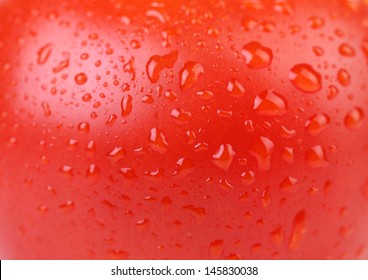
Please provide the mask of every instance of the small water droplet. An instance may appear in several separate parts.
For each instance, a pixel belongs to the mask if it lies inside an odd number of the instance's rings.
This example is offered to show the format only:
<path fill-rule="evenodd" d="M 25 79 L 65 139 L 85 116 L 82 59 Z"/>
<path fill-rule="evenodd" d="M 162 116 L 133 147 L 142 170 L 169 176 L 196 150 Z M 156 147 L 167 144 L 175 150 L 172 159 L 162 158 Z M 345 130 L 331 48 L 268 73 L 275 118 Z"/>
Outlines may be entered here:
<path fill-rule="evenodd" d="M 121 101 L 121 115 L 124 117 L 128 116 L 131 113 L 132 109 L 132 97 L 131 95 L 127 95 L 123 97 Z"/>
<path fill-rule="evenodd" d="M 219 108 L 216 112 L 217 116 L 223 118 L 231 118 L 233 116 L 233 112 L 231 111 L 220 109 Z"/>
<path fill-rule="evenodd" d="M 253 41 L 243 46 L 242 53 L 249 68 L 254 69 L 258 69 L 267 67 L 271 64 L 273 57 L 273 55 L 272 50 L 262 45 L 259 42 Z"/>
<path fill-rule="evenodd" d="M 214 241 L 210 243 L 209 250 L 209 254 L 211 259 L 212 258 L 216 259 L 220 258 L 223 253 L 224 249 L 224 241 L 222 240 L 214 240 Z"/>
<path fill-rule="evenodd" d="M 255 179 L 255 175 L 253 171 L 246 171 L 242 173 L 241 176 L 242 183 L 247 186 L 252 185 L 254 183 Z"/>
<path fill-rule="evenodd" d="M 207 216 L 207 213 L 205 209 L 204 208 L 196 207 L 193 205 L 187 205 L 182 208 L 185 210 L 186 210 L 192 214 L 195 219 L 198 225 L 199 224 L 203 224 Z"/>
<path fill-rule="evenodd" d="M 133 168 L 125 167 L 124 168 L 120 168 L 119 173 L 120 171 L 120 175 L 121 173 L 125 179 L 133 179 L 137 178 L 137 176 Z"/>
<path fill-rule="evenodd" d="M 288 176 L 281 182 L 279 187 L 281 191 L 288 192 L 293 192 L 297 190 L 297 186 L 298 180 L 296 178 L 289 176 Z"/>
<path fill-rule="evenodd" d="M 352 130 L 360 128 L 362 124 L 364 116 L 364 112 L 361 108 L 357 107 L 355 107 L 349 111 L 346 115 L 344 119 L 344 123 L 345 127 Z"/>
<path fill-rule="evenodd" d="M 271 232 L 270 233 L 270 237 L 271 241 L 275 247 L 280 248 L 284 242 L 285 235 L 284 237 L 284 231 L 281 226 L 280 226 Z"/>
<path fill-rule="evenodd" d="M 95 142 L 91 140 L 91 141 L 88 142 L 85 150 L 87 155 L 89 156 L 93 156 L 95 154 L 96 150 L 97 149 L 96 144 Z"/>
<path fill-rule="evenodd" d="M 231 79 L 228 83 L 227 88 L 228 93 L 229 91 L 230 96 L 236 98 L 240 98 L 244 96 L 245 90 L 244 86 L 237 80 L 235 79 Z"/>
<path fill-rule="evenodd" d="M 85 176 L 88 181 L 94 183 L 92 182 L 96 182 L 100 174 L 100 169 L 94 164 L 90 164 L 88 168 Z"/>
<path fill-rule="evenodd" d="M 281 155 L 282 159 L 288 163 L 293 163 L 294 161 L 294 152 L 293 148 L 289 147 L 284 147 L 281 152 Z"/>
<path fill-rule="evenodd" d="M 344 43 L 339 46 L 339 53 L 344 56 L 348 57 L 352 57 L 355 56 L 355 50 L 349 45 L 345 43 Z"/>
<path fill-rule="evenodd" d="M 64 165 L 59 168 L 59 171 L 62 175 L 63 176 L 70 179 L 73 177 L 73 170 L 72 166 L 66 165 Z"/>
<path fill-rule="evenodd" d="M 44 101 L 44 102 L 41 103 L 42 108 L 44 112 L 44 115 L 47 117 L 51 116 L 52 111 L 51 113 L 51 111 L 48 103 Z"/>
<path fill-rule="evenodd" d="M 244 124 L 246 131 L 250 133 L 254 132 L 254 130 L 253 121 L 248 119 L 249 120 L 245 120 Z"/>
<path fill-rule="evenodd" d="M 177 94 L 171 90 L 169 90 L 165 92 L 164 95 L 165 97 L 171 101 L 173 101 L 177 99 Z"/>
<path fill-rule="evenodd" d="M 225 258 L 227 260 L 242 260 L 242 259 L 241 255 L 234 253 L 230 253 L 232 254 L 228 254 Z"/>
<path fill-rule="evenodd" d="M 319 145 L 317 145 L 307 150 L 307 151 L 305 155 L 305 159 L 308 166 L 314 169 L 317 168 L 323 168 L 328 166 L 328 162 L 326 158 L 324 149 Z"/>
<path fill-rule="evenodd" d="M 288 139 L 294 137 L 296 134 L 296 130 L 292 129 L 289 129 L 282 125 L 280 127 L 280 136 L 282 136 L 284 138 Z"/>
<path fill-rule="evenodd" d="M 242 18 L 242 22 L 241 25 L 243 30 L 245 31 L 249 31 L 253 29 L 258 25 L 258 21 L 255 19 L 251 17 L 247 17 L 249 16 Z"/>
<path fill-rule="evenodd" d="M 268 208 L 271 202 L 270 189 L 270 188 L 268 185 L 263 191 L 261 197 L 261 203 L 263 208 Z"/>
<path fill-rule="evenodd" d="M 160 77 L 161 71 L 165 68 L 172 68 L 177 60 L 178 56 L 178 52 L 176 51 L 163 56 L 155 55 L 150 58 L 146 66 L 146 72 L 149 79 L 152 83 L 156 83 Z"/>
<path fill-rule="evenodd" d="M 176 163 L 177 167 L 177 169 L 173 174 L 173 176 L 176 176 L 180 178 L 184 178 L 185 177 L 194 171 L 194 163 L 191 159 L 185 158 L 180 158 Z"/>
<path fill-rule="evenodd" d="M 157 152 L 162 155 L 166 153 L 168 149 L 168 144 L 162 132 L 156 128 L 152 128 L 150 131 L 149 140 L 149 145 L 151 148 L 153 150 Z"/>
<path fill-rule="evenodd" d="M 68 67 L 69 67 L 70 59 L 70 53 L 66 52 L 62 52 L 64 53 L 62 54 L 63 58 L 59 63 L 57 66 L 52 69 L 54 73 L 57 73 Z"/>
<path fill-rule="evenodd" d="M 320 28 L 324 26 L 324 19 L 320 17 L 316 16 L 313 16 L 308 19 L 309 26 L 314 29 L 316 29 Z"/>
<path fill-rule="evenodd" d="M 196 92 L 197 96 L 198 96 L 204 100 L 208 100 L 212 99 L 214 95 L 213 92 L 212 92 L 208 90 L 201 90 Z"/>
<path fill-rule="evenodd" d="M 194 131 L 192 131 L 188 130 L 186 133 L 186 134 L 188 138 L 188 144 L 191 145 L 195 142 L 196 138 L 196 135 Z"/>
<path fill-rule="evenodd" d="M 254 101 L 254 107 L 253 107 L 257 114 L 261 115 L 262 116 L 280 116 L 285 114 L 286 113 L 287 105 L 285 100 L 284 97 L 279 94 L 269 90 L 270 91 L 265 91 L 256 96 L 255 100 Z"/>
<path fill-rule="evenodd" d="M 164 169 L 162 168 L 157 168 L 156 170 L 152 171 L 145 171 L 144 174 L 147 178 L 155 180 L 159 180 L 163 178 L 164 178 Z"/>
<path fill-rule="evenodd" d="M 319 46 L 315 46 L 314 48 L 313 46 L 313 51 L 316 56 L 320 56 L 324 55 L 324 51 L 325 52 L 323 48 Z"/>
<path fill-rule="evenodd" d="M 186 90 L 194 86 L 198 81 L 200 76 L 204 74 L 204 69 L 202 65 L 193 61 L 190 61 L 186 63 L 185 64 L 179 73 L 180 81 L 180 87 L 182 91 Z"/>
<path fill-rule="evenodd" d="M 251 247 L 251 249 L 250 249 L 252 254 L 256 254 L 260 252 L 262 249 L 262 245 L 259 243 L 255 243 L 257 244 L 253 244 Z"/>
<path fill-rule="evenodd" d="M 108 253 L 108 259 L 117 260 L 125 260 L 129 259 L 129 253 L 125 251 L 121 250 L 109 250 Z"/>
<path fill-rule="evenodd" d="M 294 251 L 298 250 L 305 235 L 306 231 L 307 224 L 306 221 L 306 212 L 304 211 L 299 211 L 294 218 L 292 226 L 291 238 L 289 243 L 288 246 L 290 250 Z"/>
<path fill-rule="evenodd" d="M 220 187 L 224 190 L 228 192 L 229 192 L 233 191 L 234 187 L 234 186 L 229 183 L 226 179 L 220 179 L 219 182 Z"/>
<path fill-rule="evenodd" d="M 327 97 L 330 100 L 332 100 L 338 96 L 339 92 L 338 88 L 336 86 L 332 85 L 331 84 L 328 88 Z"/>
<path fill-rule="evenodd" d="M 82 122 L 78 124 L 78 128 L 77 129 L 79 133 L 84 134 L 88 134 L 90 130 L 90 125 L 86 122 Z"/>
<path fill-rule="evenodd" d="M 305 125 L 306 131 L 313 136 L 316 136 L 324 130 L 326 129 L 330 122 L 330 118 L 327 114 L 323 113 L 318 113 L 314 115 L 305 123 Z"/>
<path fill-rule="evenodd" d="M 141 230 L 143 231 L 147 231 L 149 227 L 150 223 L 151 222 L 147 219 L 143 219 L 141 220 L 140 220 L 136 222 L 136 226 Z"/>
<path fill-rule="evenodd" d="M 86 102 L 90 101 L 92 99 L 92 95 L 89 93 L 87 93 L 83 95 L 82 98 L 83 101 Z"/>
<path fill-rule="evenodd" d="M 194 145 L 194 149 L 196 153 L 197 152 L 204 151 L 208 149 L 208 144 L 206 143 L 196 143 L 198 144 Z"/>
<path fill-rule="evenodd" d="M 59 205 L 59 207 L 62 211 L 66 213 L 71 212 L 74 210 L 75 206 L 74 202 L 71 200 L 66 200 L 65 202 Z"/>
<path fill-rule="evenodd" d="M 112 127 L 115 123 L 117 119 L 117 116 L 115 114 L 111 114 L 108 119 L 107 118 L 106 124 L 108 127 Z"/>
<path fill-rule="evenodd" d="M 228 171 L 233 160 L 235 156 L 235 153 L 231 145 L 229 144 L 221 144 L 218 150 L 212 157 L 213 158 L 212 162 L 217 166 L 225 171 Z"/>
<path fill-rule="evenodd" d="M 77 85 L 82 85 L 86 83 L 88 79 L 87 75 L 84 73 L 80 73 L 76 75 L 74 79 Z"/>
<path fill-rule="evenodd" d="M 351 78 L 349 72 L 345 69 L 340 69 L 337 74 L 337 79 L 338 81 L 342 86 L 346 87 L 350 84 Z"/>
<path fill-rule="evenodd" d="M 317 71 L 313 69 L 311 65 L 305 64 L 298 64 L 291 68 L 291 69 L 289 73 L 289 78 L 292 84 L 298 89 L 307 93 L 314 93 L 320 90 L 322 86 L 321 77 L 321 76 Z"/>
<path fill-rule="evenodd" d="M 108 159 L 110 160 L 112 164 L 114 164 L 121 160 L 127 154 L 125 149 L 121 147 L 114 147 L 114 149 L 113 149 L 109 152 L 107 154 Z"/>
<path fill-rule="evenodd" d="M 190 112 L 182 109 L 180 108 L 176 109 L 174 109 L 171 111 L 171 115 L 175 120 L 176 121 L 180 124 L 182 123 L 186 123 L 190 121 L 192 116 Z"/>
<path fill-rule="evenodd" d="M 53 46 L 50 42 L 39 49 L 37 53 L 37 63 L 41 65 L 46 63 L 50 56 L 52 51 Z"/>
<path fill-rule="evenodd" d="M 269 138 L 265 137 L 261 137 L 254 139 L 251 143 L 249 147 L 249 153 L 256 158 L 256 159 L 258 163 L 258 167 L 260 171 L 265 171 L 269 170 L 271 166 L 271 161 L 270 163 L 272 153 L 274 149 L 274 144 Z"/>

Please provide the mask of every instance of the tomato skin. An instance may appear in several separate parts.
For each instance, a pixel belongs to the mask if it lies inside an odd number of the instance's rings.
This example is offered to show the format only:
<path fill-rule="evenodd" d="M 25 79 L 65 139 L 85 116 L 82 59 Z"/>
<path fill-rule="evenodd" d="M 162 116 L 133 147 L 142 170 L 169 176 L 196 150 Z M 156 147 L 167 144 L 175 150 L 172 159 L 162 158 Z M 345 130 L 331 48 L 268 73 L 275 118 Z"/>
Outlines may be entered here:
<path fill-rule="evenodd" d="M 368 125 L 365 115 L 368 107 L 367 86 L 368 67 L 367 26 L 367 5 L 362 2 L 356 7 L 342 1 L 285 2 L 261 1 L 195 2 L 165 1 L 161 4 L 144 1 L 102 1 L 54 2 L 17 0 L 0 2 L 0 225 L 0 257 L 22 259 L 273 259 L 349 259 L 368 258 Z"/>

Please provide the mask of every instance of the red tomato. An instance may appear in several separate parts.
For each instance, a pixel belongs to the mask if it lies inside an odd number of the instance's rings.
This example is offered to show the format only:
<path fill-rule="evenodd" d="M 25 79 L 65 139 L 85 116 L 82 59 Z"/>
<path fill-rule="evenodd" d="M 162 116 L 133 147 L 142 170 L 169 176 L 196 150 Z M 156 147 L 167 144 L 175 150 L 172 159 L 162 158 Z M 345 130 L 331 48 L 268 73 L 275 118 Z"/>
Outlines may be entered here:
<path fill-rule="evenodd" d="M 366 1 L 285 1 L 254 0 L 228 1 L 85 1 L 2 0 L 0 7 L 0 257 L 29 259 L 127 259 L 283 259 L 368 258 L 368 94 L 368 9 Z"/>

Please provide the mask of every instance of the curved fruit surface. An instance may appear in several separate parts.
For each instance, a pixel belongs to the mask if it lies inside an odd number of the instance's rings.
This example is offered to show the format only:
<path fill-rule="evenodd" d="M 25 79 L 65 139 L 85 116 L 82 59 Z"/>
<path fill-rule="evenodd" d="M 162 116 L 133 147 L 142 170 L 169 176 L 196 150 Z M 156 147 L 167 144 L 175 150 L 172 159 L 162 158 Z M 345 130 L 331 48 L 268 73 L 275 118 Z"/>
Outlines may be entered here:
<path fill-rule="evenodd" d="M 0 258 L 191 259 L 283 259 L 368 258 L 368 80 L 368 7 L 365 1 L 263 1 L 259 0 L 225 1 L 39 1 L 3 0 L 0 6 Z"/>

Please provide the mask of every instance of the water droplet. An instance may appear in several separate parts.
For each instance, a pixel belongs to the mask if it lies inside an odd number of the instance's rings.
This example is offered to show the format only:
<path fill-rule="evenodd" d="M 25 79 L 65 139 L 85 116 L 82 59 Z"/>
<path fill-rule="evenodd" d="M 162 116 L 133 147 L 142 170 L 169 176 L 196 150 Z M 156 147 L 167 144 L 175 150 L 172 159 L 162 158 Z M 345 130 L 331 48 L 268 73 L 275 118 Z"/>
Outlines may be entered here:
<path fill-rule="evenodd" d="M 270 238 L 272 243 L 278 248 L 280 248 L 282 245 L 284 241 L 284 232 L 281 226 L 280 226 L 271 232 L 270 233 Z"/>
<path fill-rule="evenodd" d="M 204 151 L 208 149 L 208 144 L 206 143 L 196 143 L 198 144 L 194 145 L 194 149 L 196 153 L 197 152 Z"/>
<path fill-rule="evenodd" d="M 212 157 L 213 158 L 212 162 L 217 166 L 225 171 L 228 171 L 232 162 L 234 157 L 235 157 L 235 153 L 231 145 L 229 144 L 221 144 L 218 150 Z"/>
<path fill-rule="evenodd" d="M 336 86 L 332 85 L 328 87 L 327 98 L 330 100 L 332 100 L 338 96 L 339 92 L 338 88 Z"/>
<path fill-rule="evenodd" d="M 83 95 L 82 98 L 83 101 L 86 102 L 90 101 L 92 99 L 92 95 L 89 93 L 87 93 Z"/>
<path fill-rule="evenodd" d="M 44 101 L 44 102 L 41 103 L 42 108 L 44 112 L 44 114 L 47 118 L 48 117 L 50 116 L 52 112 L 51 111 L 48 103 Z"/>
<path fill-rule="evenodd" d="M 316 29 L 320 28 L 324 26 L 324 19 L 320 17 L 316 16 L 313 16 L 308 19 L 309 26 L 314 29 Z"/>
<path fill-rule="evenodd" d="M 324 130 L 326 129 L 330 122 L 330 118 L 327 114 L 323 113 L 317 113 L 308 120 L 307 121 L 305 124 L 306 131 L 313 136 L 316 136 Z"/>
<path fill-rule="evenodd" d="M 82 85 L 86 83 L 88 79 L 87 75 L 84 73 L 80 73 L 76 75 L 74 79 L 77 85 Z"/>
<path fill-rule="evenodd" d="M 177 60 L 178 56 L 178 52 L 176 51 L 163 56 L 155 55 L 150 58 L 146 66 L 146 72 L 149 79 L 152 83 L 156 83 L 160 77 L 161 71 L 165 68 L 172 68 Z"/>
<path fill-rule="evenodd" d="M 202 65 L 193 61 L 190 61 L 186 63 L 180 71 L 180 87 L 182 91 L 186 90 L 194 86 L 198 81 L 200 76 L 204 74 L 204 69 Z"/>
<path fill-rule="evenodd" d="M 361 127 L 363 121 L 364 115 L 364 113 L 362 109 L 358 107 L 355 107 L 349 111 L 346 115 L 344 120 L 344 124 L 346 128 L 351 129 L 357 129 Z"/>
<path fill-rule="evenodd" d="M 338 81 L 342 86 L 346 87 L 350 84 L 351 78 L 349 72 L 345 69 L 340 69 L 337 74 L 337 79 Z"/>
<path fill-rule="evenodd" d="M 85 176 L 88 181 L 92 182 L 96 182 L 100 174 L 100 169 L 94 164 L 90 164 L 88 168 Z"/>
<path fill-rule="evenodd" d="M 149 227 L 150 223 L 151 222 L 147 219 L 143 219 L 138 221 L 137 220 L 136 225 L 139 229 L 139 230 L 143 231 L 147 231 Z"/>
<path fill-rule="evenodd" d="M 270 188 L 268 185 L 263 191 L 261 197 L 261 203 L 263 208 L 268 208 L 270 204 L 271 200 L 270 193 Z"/>
<path fill-rule="evenodd" d="M 297 187 L 298 180 L 296 178 L 289 176 L 288 176 L 281 182 L 279 187 L 281 191 L 288 192 L 292 192 L 296 191 Z"/>
<path fill-rule="evenodd" d="M 194 131 L 192 131 L 188 130 L 186 133 L 186 134 L 188 138 L 188 144 L 190 145 L 194 143 L 196 139 L 196 135 Z"/>
<path fill-rule="evenodd" d="M 121 115 L 124 117 L 128 116 L 131 113 L 132 109 L 132 97 L 131 95 L 127 95 L 123 97 L 121 101 Z"/>
<path fill-rule="evenodd" d="M 292 84 L 298 89 L 307 93 L 314 93 L 320 90 L 322 86 L 321 80 L 321 76 L 317 71 L 313 69 L 311 65 L 305 64 L 298 64 L 291 68 L 291 69 L 289 73 L 289 78 Z"/>
<path fill-rule="evenodd" d="M 280 136 L 282 136 L 284 138 L 288 139 L 294 137 L 296 134 L 296 130 L 292 129 L 289 129 L 282 125 L 280 127 Z"/>
<path fill-rule="evenodd" d="M 228 192 L 229 192 L 233 191 L 234 187 L 234 186 L 229 183 L 226 179 L 220 179 L 219 182 L 220 187 L 224 190 Z"/>
<path fill-rule="evenodd" d="M 231 118 L 233 115 L 232 111 L 222 110 L 224 109 L 218 109 L 216 112 L 217 116 L 221 117 L 222 118 Z"/>
<path fill-rule="evenodd" d="M 258 163 L 258 167 L 260 171 L 265 171 L 269 170 L 271 165 L 270 161 L 271 159 L 271 155 L 274 149 L 274 144 L 269 138 L 265 137 L 261 137 L 254 139 L 251 143 L 249 149 L 249 153 L 256 158 L 256 159 Z"/>
<path fill-rule="evenodd" d="M 288 163 L 293 163 L 294 161 L 294 152 L 293 148 L 289 147 L 284 147 L 281 152 L 281 155 L 282 159 Z"/>
<path fill-rule="evenodd" d="M 339 53 L 344 56 L 348 57 L 352 57 L 355 56 L 355 50 L 349 45 L 345 43 L 344 43 L 339 46 Z"/>
<path fill-rule="evenodd" d="M 313 52 L 314 52 L 316 56 L 320 56 L 324 55 L 324 49 L 322 47 L 316 46 L 314 47 L 313 48 Z"/>
<path fill-rule="evenodd" d="M 198 96 L 204 100 L 208 100 L 212 99 L 214 95 L 213 92 L 212 92 L 208 90 L 201 90 L 196 92 L 197 96 Z"/>
<path fill-rule="evenodd" d="M 39 49 L 37 53 L 37 63 L 41 65 L 46 63 L 49 58 L 51 54 L 53 45 L 50 43 L 47 44 Z"/>
<path fill-rule="evenodd" d="M 62 211 L 66 213 L 70 212 L 74 210 L 75 206 L 74 202 L 70 200 L 66 200 L 65 202 L 60 205 L 59 206 L 59 207 Z"/>
<path fill-rule="evenodd" d="M 224 258 L 227 260 L 241 260 L 242 258 L 239 254 L 233 253 L 229 254 Z"/>
<path fill-rule="evenodd" d="M 317 145 L 306 151 L 305 158 L 305 159 L 308 166 L 314 169 L 317 168 L 323 168 L 328 166 L 328 162 L 326 158 L 324 149 L 319 145 Z"/>
<path fill-rule="evenodd" d="M 198 225 L 199 224 L 203 224 L 207 216 L 206 210 L 204 208 L 196 207 L 192 205 L 186 205 L 188 206 L 184 206 L 183 209 L 186 210 L 192 214 L 195 219 Z"/>
<path fill-rule="evenodd" d="M 115 123 L 117 119 L 117 116 L 115 114 L 111 114 L 108 119 L 107 118 L 106 124 L 108 127 L 112 127 Z"/>
<path fill-rule="evenodd" d="M 244 17 L 241 24 L 243 30 L 245 31 L 249 31 L 255 28 L 258 24 L 257 20 L 253 18 L 246 16 L 248 17 Z"/>
<path fill-rule="evenodd" d="M 68 67 L 69 67 L 70 59 L 70 53 L 66 52 L 62 52 L 64 53 L 62 54 L 63 58 L 59 63 L 57 66 L 52 69 L 54 73 L 57 73 Z"/>
<path fill-rule="evenodd" d="M 186 123 L 190 121 L 191 119 L 191 113 L 180 108 L 176 109 L 173 109 L 171 112 L 171 116 L 179 123 Z"/>
<path fill-rule="evenodd" d="M 237 80 L 235 79 L 231 79 L 228 83 L 227 87 L 227 91 L 229 92 L 231 97 L 238 98 L 244 97 L 243 96 L 245 92 L 245 89 L 243 85 Z"/>
<path fill-rule="evenodd" d="M 251 185 L 253 184 L 255 180 L 255 176 L 254 172 L 250 171 L 246 171 L 242 173 L 241 176 L 242 183 L 247 186 Z"/>
<path fill-rule="evenodd" d="M 255 243 L 257 244 L 253 244 L 251 247 L 251 249 L 250 249 L 252 254 L 256 254 L 260 252 L 262 248 L 262 245 L 259 243 Z"/>
<path fill-rule="evenodd" d="M 169 90 L 165 92 L 164 95 L 165 97 L 171 101 L 173 101 L 177 99 L 177 94 L 171 90 Z"/>
<path fill-rule="evenodd" d="M 194 171 L 194 162 L 191 160 L 187 158 L 181 158 L 176 162 L 177 168 L 177 169 L 173 174 L 173 176 L 178 176 L 179 178 L 183 178 L 185 177 Z"/>
<path fill-rule="evenodd" d="M 254 130 L 253 121 L 248 119 L 249 120 L 245 120 L 244 124 L 246 131 L 250 133 L 254 132 Z"/>
<path fill-rule="evenodd" d="M 82 122 L 78 124 L 78 128 L 77 129 L 79 133 L 84 134 L 88 134 L 90 130 L 90 125 L 86 122 Z"/>
<path fill-rule="evenodd" d="M 168 144 L 162 132 L 156 128 L 152 128 L 150 131 L 149 140 L 149 145 L 151 148 L 153 150 L 157 152 L 162 155 L 166 153 L 168 149 Z"/>
<path fill-rule="evenodd" d="M 47 205 L 42 205 L 38 207 L 38 211 L 45 214 L 46 213 L 47 213 L 49 209 Z"/>
<path fill-rule="evenodd" d="M 91 141 L 88 142 L 85 151 L 86 149 L 86 154 L 89 156 L 93 156 L 95 154 L 97 147 L 96 149 L 96 144 L 95 142 L 91 140 Z"/>
<path fill-rule="evenodd" d="M 133 168 L 126 167 L 124 168 L 120 168 L 119 173 L 120 171 L 120 175 L 121 173 L 125 179 L 133 179 L 137 178 L 137 176 Z"/>
<path fill-rule="evenodd" d="M 290 15 L 294 12 L 292 7 L 288 0 L 282 0 L 280 1 L 276 1 L 274 5 L 274 10 L 278 12 L 286 15 Z"/>
<path fill-rule="evenodd" d="M 69 139 L 67 143 L 67 146 L 68 150 L 75 151 L 78 146 L 78 141 L 74 139 Z"/>
<path fill-rule="evenodd" d="M 284 97 L 279 94 L 269 90 L 270 91 L 265 91 L 256 96 L 255 100 L 254 101 L 254 107 L 253 107 L 257 114 L 261 115 L 262 116 L 280 116 L 285 114 L 286 113 L 287 105 L 285 100 Z"/>
<path fill-rule="evenodd" d="M 290 250 L 294 251 L 298 250 L 305 235 L 306 231 L 306 225 L 307 227 L 306 220 L 306 212 L 304 211 L 299 211 L 294 218 L 292 226 L 291 238 L 288 246 Z"/>
<path fill-rule="evenodd" d="M 209 248 L 209 252 L 210 258 L 212 258 L 216 259 L 220 258 L 223 253 L 224 249 L 224 241 L 222 240 L 216 240 L 212 242 L 211 241 Z"/>
<path fill-rule="evenodd" d="M 134 49 L 139 49 L 141 47 L 141 43 L 137 40 L 133 39 L 130 43 L 130 46 Z"/>
<path fill-rule="evenodd" d="M 142 102 L 148 104 L 152 104 L 154 101 L 153 96 L 151 94 L 147 94 L 143 96 L 141 100 Z"/>
<path fill-rule="evenodd" d="M 273 55 L 272 50 L 262 45 L 259 42 L 253 41 L 243 46 L 242 53 L 249 68 L 254 69 L 258 69 L 267 67 L 271 64 L 273 57 Z"/>
<path fill-rule="evenodd" d="M 154 171 L 145 171 L 144 174 L 147 178 L 157 180 L 164 178 L 164 169 L 162 168 L 158 168 Z"/>
<path fill-rule="evenodd" d="M 126 157 L 126 152 L 124 148 L 120 147 L 115 147 L 114 149 L 107 153 L 107 156 L 110 161 L 114 164 L 121 160 L 125 155 Z"/>
<path fill-rule="evenodd" d="M 60 167 L 59 170 L 60 173 L 67 178 L 71 179 L 73 176 L 73 168 L 71 166 L 67 165 L 64 165 Z"/>
<path fill-rule="evenodd" d="M 129 253 L 125 251 L 121 250 L 109 250 L 108 253 L 109 256 L 108 259 L 117 260 L 125 260 L 129 259 Z"/>

